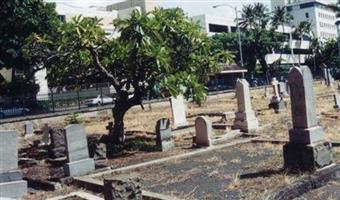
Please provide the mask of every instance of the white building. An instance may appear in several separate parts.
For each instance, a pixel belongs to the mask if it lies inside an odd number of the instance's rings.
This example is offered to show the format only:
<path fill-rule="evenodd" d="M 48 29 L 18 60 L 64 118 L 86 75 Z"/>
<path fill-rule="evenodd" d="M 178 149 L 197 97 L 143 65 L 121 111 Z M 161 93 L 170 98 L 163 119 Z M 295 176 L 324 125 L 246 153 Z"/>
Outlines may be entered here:
<path fill-rule="evenodd" d="M 100 7 L 92 6 L 88 8 L 78 7 L 63 3 L 56 3 L 56 11 L 60 19 L 65 22 L 71 21 L 73 17 L 81 16 L 86 17 L 94 18 L 95 17 L 102 19 L 101 21 L 103 30 L 110 34 L 109 36 L 114 37 L 118 35 L 119 33 L 115 31 L 115 30 L 112 24 L 113 20 L 118 18 L 122 19 L 127 18 L 131 15 L 132 11 L 136 9 L 140 11 L 150 11 L 154 9 L 157 5 L 155 0 L 128 0 L 109 5 L 104 7 Z M 38 98 L 44 98 L 48 97 L 49 90 L 48 85 L 46 78 L 46 69 L 38 71 L 35 75 L 36 83 L 40 85 L 40 89 L 38 93 Z"/>
<path fill-rule="evenodd" d="M 220 33 L 231 32 L 236 32 L 237 30 L 236 22 L 231 18 L 227 18 L 208 15 L 204 14 L 200 15 L 191 17 L 193 21 L 198 22 L 204 32 L 209 36 Z M 268 54 L 266 57 L 267 64 L 271 64 L 277 60 L 281 57 L 283 59 L 282 64 L 298 63 L 299 59 L 301 63 L 305 62 L 306 54 L 296 55 L 292 56 L 291 54 L 283 54 L 277 53 L 273 50 L 272 54 Z M 308 40 L 304 40 L 301 42 L 299 38 L 293 38 L 291 46 L 296 50 L 305 50 L 309 49 L 310 41 Z M 284 34 L 286 35 L 286 38 L 289 38 L 290 33 L 292 30 L 289 26 L 285 26 Z M 283 33 L 282 27 L 280 27 L 275 31 Z M 284 45 L 289 45 L 289 40 L 287 40 Z"/>
<path fill-rule="evenodd" d="M 285 6 L 289 14 L 293 17 L 292 24 L 293 26 L 297 26 L 300 22 L 305 21 L 309 21 L 312 25 L 312 31 L 315 37 L 319 38 L 322 41 L 333 39 L 337 38 L 337 28 L 335 24 L 336 18 L 336 11 L 328 5 L 334 1 L 327 0 L 329 1 L 323 0 L 272 0 L 272 10 L 278 6 Z"/>

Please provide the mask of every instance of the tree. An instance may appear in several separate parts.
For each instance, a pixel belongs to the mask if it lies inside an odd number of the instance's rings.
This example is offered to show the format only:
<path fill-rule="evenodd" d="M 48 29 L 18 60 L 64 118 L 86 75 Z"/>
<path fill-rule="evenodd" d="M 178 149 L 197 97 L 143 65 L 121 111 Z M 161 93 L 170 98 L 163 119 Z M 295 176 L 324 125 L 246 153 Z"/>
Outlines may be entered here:
<path fill-rule="evenodd" d="M 310 22 L 306 21 L 303 21 L 298 24 L 298 25 L 295 29 L 295 34 L 297 34 L 300 38 L 300 44 L 302 45 L 303 38 L 306 37 L 311 37 L 312 33 L 311 32 L 311 26 L 312 26 Z M 299 53 L 299 64 L 301 64 L 301 57 Z"/>
<path fill-rule="evenodd" d="M 273 28 L 276 29 L 280 26 L 282 27 L 282 32 L 285 33 L 285 25 L 290 23 L 291 19 L 292 21 L 292 16 L 288 14 L 288 13 L 285 7 L 282 7 L 278 6 L 280 7 L 275 7 L 275 8 L 272 14 L 272 19 L 271 23 Z M 284 47 L 283 44 L 280 53 L 280 62 L 282 59 L 282 54 L 284 50 Z M 282 43 L 284 43 L 286 39 L 284 36 Z"/>
<path fill-rule="evenodd" d="M 114 119 L 114 126 L 109 135 L 110 143 L 117 144 L 124 142 L 124 116 L 131 107 L 139 104 L 143 108 L 142 102 L 148 91 L 152 89 L 163 94 L 169 93 L 175 96 L 182 94 L 187 98 L 191 97 L 197 102 L 202 102 L 205 98 L 204 84 L 207 80 L 208 74 L 218 70 L 217 61 L 223 61 L 222 52 L 214 56 L 210 51 L 211 41 L 200 30 L 199 26 L 189 20 L 182 10 L 178 9 L 157 9 L 149 13 L 141 13 L 137 10 L 133 11 L 130 18 L 114 20 L 113 24 L 120 35 L 116 38 L 108 38 L 105 32 L 100 27 L 100 19 L 92 18 L 77 17 L 71 22 L 63 24 L 58 31 L 59 37 L 54 41 L 46 41 L 42 38 L 37 38 L 38 44 L 54 44 L 58 46 L 56 54 L 58 58 L 48 69 L 49 75 L 57 81 L 63 81 L 59 77 L 75 74 L 80 77 L 87 77 L 99 73 L 103 78 L 108 80 L 116 90 L 115 106 L 112 110 Z"/>
<path fill-rule="evenodd" d="M 28 39 L 34 34 L 46 35 L 51 38 L 56 32 L 59 21 L 53 5 L 45 3 L 41 0 L 11 0 L 9 1 L 0 1 L 0 69 L 5 68 L 12 70 L 12 79 L 11 83 L 6 83 L 8 86 L 6 90 L 2 90 L 1 95 L 12 95 L 10 96 L 18 95 L 22 96 L 27 95 L 33 95 L 37 93 L 38 88 L 35 84 L 34 77 L 34 73 L 39 69 L 35 62 L 38 59 L 43 59 L 35 56 L 36 60 L 27 55 L 31 52 L 25 51 L 25 47 L 28 43 Z M 21 76 L 17 76 L 18 72 L 20 72 Z"/>

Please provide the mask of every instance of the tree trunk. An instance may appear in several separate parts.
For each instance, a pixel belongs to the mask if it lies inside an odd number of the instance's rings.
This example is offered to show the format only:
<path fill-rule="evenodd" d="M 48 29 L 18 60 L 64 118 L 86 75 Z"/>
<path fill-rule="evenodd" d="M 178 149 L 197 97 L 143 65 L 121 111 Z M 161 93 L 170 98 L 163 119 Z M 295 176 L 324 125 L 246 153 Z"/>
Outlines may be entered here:
<path fill-rule="evenodd" d="M 259 61 L 265 73 L 266 77 L 267 84 L 268 86 L 270 82 L 269 82 L 268 67 L 267 63 L 264 57 L 263 56 L 259 56 Z"/>
<path fill-rule="evenodd" d="M 109 133 L 110 141 L 114 144 L 120 144 L 124 143 L 124 117 L 127 110 L 123 110 L 119 108 L 113 108 L 112 111 L 113 112 L 114 124 L 112 132 Z"/>

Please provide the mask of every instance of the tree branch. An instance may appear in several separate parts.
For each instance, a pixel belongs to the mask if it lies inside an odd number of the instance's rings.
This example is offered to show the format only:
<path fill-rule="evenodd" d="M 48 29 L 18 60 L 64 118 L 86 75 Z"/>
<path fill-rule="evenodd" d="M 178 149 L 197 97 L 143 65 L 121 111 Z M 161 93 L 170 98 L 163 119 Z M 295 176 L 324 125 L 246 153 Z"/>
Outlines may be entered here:
<path fill-rule="evenodd" d="M 91 53 L 94 64 L 95 67 L 97 68 L 108 77 L 111 81 L 111 82 L 115 88 L 116 89 L 120 88 L 119 87 L 119 83 L 117 79 L 113 76 L 113 74 L 108 71 L 101 63 L 99 59 L 99 57 L 98 53 L 93 47 L 89 47 L 88 49 L 90 52 Z"/>

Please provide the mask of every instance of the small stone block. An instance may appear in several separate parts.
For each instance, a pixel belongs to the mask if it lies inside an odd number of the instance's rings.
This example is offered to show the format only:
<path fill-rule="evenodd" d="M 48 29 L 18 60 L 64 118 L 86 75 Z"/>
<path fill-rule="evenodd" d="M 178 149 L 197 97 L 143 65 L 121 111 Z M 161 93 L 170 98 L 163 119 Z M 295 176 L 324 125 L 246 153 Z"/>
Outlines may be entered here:
<path fill-rule="evenodd" d="M 95 170 L 95 164 L 93 159 L 85 159 L 83 160 L 67 163 L 64 168 L 66 176 L 80 176 L 85 175 Z"/>
<path fill-rule="evenodd" d="M 10 182 L 0 183 L 0 200 L 3 197 L 11 198 L 20 199 L 20 197 L 27 193 L 27 183 L 28 182 L 20 180 L 22 181 L 14 181 Z"/>
<path fill-rule="evenodd" d="M 112 199 L 119 200 L 141 200 L 143 199 L 142 195 L 141 184 L 139 179 L 110 179 L 104 179 L 104 199 L 107 200 L 114 200 Z"/>
<path fill-rule="evenodd" d="M 284 159 L 284 164 L 285 168 L 296 170 L 309 171 L 315 171 L 315 170 L 329 165 L 333 163 L 333 158 L 331 150 L 331 143 L 323 141 L 318 143 L 308 145 L 304 144 L 294 143 L 288 143 L 283 147 Z"/>

